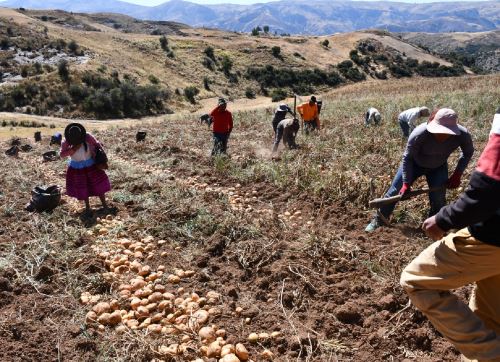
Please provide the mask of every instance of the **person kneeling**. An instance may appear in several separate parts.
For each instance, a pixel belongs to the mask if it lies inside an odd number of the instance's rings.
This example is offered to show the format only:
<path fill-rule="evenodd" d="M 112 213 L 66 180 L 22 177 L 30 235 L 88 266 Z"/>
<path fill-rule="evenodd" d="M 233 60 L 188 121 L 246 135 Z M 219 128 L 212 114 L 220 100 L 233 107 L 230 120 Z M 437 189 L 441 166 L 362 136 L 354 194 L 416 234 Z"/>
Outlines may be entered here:
<path fill-rule="evenodd" d="M 273 152 L 277 151 L 279 144 L 282 138 L 285 146 L 286 146 L 290 149 L 294 149 L 298 147 L 296 143 L 295 144 L 295 139 L 300 128 L 299 120 L 297 118 L 293 119 L 285 119 L 279 123 L 277 127 L 275 139 L 273 147 Z"/>

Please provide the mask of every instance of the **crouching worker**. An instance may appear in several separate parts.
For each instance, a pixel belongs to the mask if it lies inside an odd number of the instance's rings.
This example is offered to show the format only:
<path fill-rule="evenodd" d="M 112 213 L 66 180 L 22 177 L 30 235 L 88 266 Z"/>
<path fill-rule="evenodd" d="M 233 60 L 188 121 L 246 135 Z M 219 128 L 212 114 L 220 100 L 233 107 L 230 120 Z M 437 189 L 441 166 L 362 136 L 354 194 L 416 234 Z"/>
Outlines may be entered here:
<path fill-rule="evenodd" d="M 279 123 L 285 119 L 288 113 L 292 114 L 293 115 L 292 111 L 288 105 L 283 103 L 279 105 L 275 111 L 274 116 L 272 121 L 272 125 L 274 133 L 276 136 L 276 131 Z"/>
<path fill-rule="evenodd" d="M 299 120 L 296 118 L 294 119 L 285 119 L 280 122 L 277 127 L 274 145 L 273 146 L 273 152 L 277 151 L 281 139 L 283 139 L 283 144 L 290 149 L 294 149 L 298 147 L 296 143 L 295 144 L 295 139 L 300 128 Z"/>
<path fill-rule="evenodd" d="M 307 136 L 311 131 L 316 130 L 320 130 L 319 109 L 318 111 L 317 100 L 315 96 L 311 96 L 309 102 L 303 104 L 297 107 L 297 110 L 301 116 L 304 122 L 304 129 Z"/>
<path fill-rule="evenodd" d="M 465 170 L 474 152 L 472 139 L 470 134 L 465 127 L 457 124 L 457 114 L 451 109 L 443 108 L 436 113 L 434 119 L 428 123 L 419 125 L 410 135 L 402 161 L 389 189 L 384 197 L 388 198 L 399 194 L 404 197 L 411 189 L 411 185 L 421 176 L 425 176 L 429 188 L 440 188 L 429 193 L 430 208 L 429 217 L 435 214 L 446 204 L 446 188 L 453 189 L 460 187 L 461 176 Z M 395 204 L 390 204 L 378 210 L 377 214 L 366 228 L 365 231 L 369 232 L 373 231 L 384 224 L 388 224 L 390 216 L 395 208 Z M 447 161 L 449 157 L 459 147 L 462 152 L 452 176 L 448 177 L 448 166 Z"/>
<path fill-rule="evenodd" d="M 381 120 L 381 115 L 379 111 L 375 108 L 374 107 L 370 107 L 367 111 L 365 115 L 365 125 L 368 126 L 372 123 L 373 123 L 376 125 L 380 124 Z"/>
<path fill-rule="evenodd" d="M 223 154 L 227 154 L 227 146 L 229 138 L 233 128 L 233 121 L 231 112 L 227 111 L 227 101 L 223 98 L 218 99 L 218 105 L 210 114 L 212 121 L 212 125 L 214 145 L 212 151 L 212 156 Z"/>
<path fill-rule="evenodd" d="M 435 328 L 457 348 L 467 359 L 482 361 L 500 361 L 500 122 L 500 108 L 495 116 L 489 141 L 478 161 L 476 169 L 472 174 L 469 185 L 456 201 L 440 210 L 438 214 L 426 220 L 423 224 L 422 228 L 428 236 L 437 241 L 426 249 L 405 268 L 401 276 L 401 284 L 409 296 L 414 306 L 426 315 Z M 476 283 L 468 306 L 449 291 L 471 284 Z M 459 230 L 444 237 L 445 233 L 452 229 Z"/>
<path fill-rule="evenodd" d="M 399 114 L 398 119 L 404 137 L 408 138 L 411 133 L 415 129 L 417 120 L 422 117 L 430 117 L 430 110 L 426 107 L 416 107 L 407 110 Z"/>
<path fill-rule="evenodd" d="M 105 171 L 97 167 L 94 160 L 97 148 L 102 148 L 101 144 L 90 134 L 86 132 L 85 128 L 80 123 L 72 123 L 67 126 L 64 132 L 64 139 L 61 146 L 60 154 L 61 158 L 70 157 L 66 174 L 66 191 L 67 195 L 85 202 L 86 213 L 89 217 L 92 212 L 90 206 L 89 197 L 95 196 L 100 198 L 103 208 L 107 209 L 108 207 L 106 202 L 105 193 L 111 190 L 110 182 Z"/>

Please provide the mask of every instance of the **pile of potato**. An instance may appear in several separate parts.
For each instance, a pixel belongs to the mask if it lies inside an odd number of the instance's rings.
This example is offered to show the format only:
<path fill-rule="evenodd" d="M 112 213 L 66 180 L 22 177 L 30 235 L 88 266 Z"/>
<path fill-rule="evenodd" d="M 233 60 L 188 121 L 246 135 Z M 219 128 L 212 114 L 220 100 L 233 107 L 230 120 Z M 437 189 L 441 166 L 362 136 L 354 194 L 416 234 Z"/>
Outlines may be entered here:
<path fill-rule="evenodd" d="M 86 317 L 86 326 L 102 331 L 112 327 L 118 334 L 134 331 L 152 336 L 175 338 L 176 342 L 160 346 L 157 351 L 158 355 L 167 358 L 182 357 L 196 350 L 201 358 L 216 358 L 224 362 L 251 361 L 245 345 L 241 343 L 233 344 L 227 343 L 225 330 L 209 323 L 212 318 L 221 314 L 222 296 L 214 290 L 209 291 L 202 296 L 186 290 L 177 284 L 194 276 L 195 272 L 191 270 L 176 269 L 169 271 L 163 264 L 153 269 L 147 262 L 167 242 L 162 240 L 156 241 L 151 236 L 138 241 L 128 239 L 123 231 L 123 221 L 118 217 L 114 219 L 110 216 L 100 221 L 90 233 L 95 237 L 94 250 L 104 262 L 109 270 L 102 275 L 118 291 L 118 298 L 104 302 L 104 296 L 92 295 L 87 292 L 82 293 L 80 299 L 81 303 L 90 307 Z M 273 359 L 272 353 L 265 349 L 260 357 L 267 359 Z"/>

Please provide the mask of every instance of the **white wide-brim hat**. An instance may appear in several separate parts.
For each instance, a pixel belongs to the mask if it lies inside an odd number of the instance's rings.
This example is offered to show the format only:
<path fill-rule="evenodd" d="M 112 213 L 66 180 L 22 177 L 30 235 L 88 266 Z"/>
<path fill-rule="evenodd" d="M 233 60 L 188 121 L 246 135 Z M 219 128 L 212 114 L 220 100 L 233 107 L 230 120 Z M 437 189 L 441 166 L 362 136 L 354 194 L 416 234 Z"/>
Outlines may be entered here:
<path fill-rule="evenodd" d="M 432 121 L 427 124 L 427 131 L 434 134 L 439 134 L 460 135 L 461 133 L 460 129 L 457 123 L 458 117 L 455 111 L 451 109 L 447 108 L 441 108 L 435 115 Z"/>

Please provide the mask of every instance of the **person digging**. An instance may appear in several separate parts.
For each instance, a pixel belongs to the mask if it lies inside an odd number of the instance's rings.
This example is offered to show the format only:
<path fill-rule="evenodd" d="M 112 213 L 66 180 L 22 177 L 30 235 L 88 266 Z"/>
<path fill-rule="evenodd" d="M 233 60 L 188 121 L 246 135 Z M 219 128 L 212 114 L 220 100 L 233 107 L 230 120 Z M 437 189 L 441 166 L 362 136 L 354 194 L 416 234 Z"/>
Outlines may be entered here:
<path fill-rule="evenodd" d="M 453 203 L 443 208 L 435 215 L 424 221 L 422 228 L 427 235 L 435 241 L 409 264 L 402 272 L 400 283 L 408 295 L 413 305 L 425 315 L 439 332 L 455 346 L 463 355 L 462 361 L 500 361 L 500 107 L 494 118 L 489 140 L 478 161 L 476 169 L 472 173 L 468 188 Z M 473 283 L 475 284 L 468 306 L 450 291 Z M 458 230 L 445 236 L 445 233 L 453 229 Z"/>
<path fill-rule="evenodd" d="M 315 96 L 311 96 L 309 102 L 303 104 L 298 106 L 297 109 L 304 123 L 304 130 L 307 136 L 311 131 L 320 130 L 320 126 L 319 113 L 317 104 L 317 100 Z"/>
<path fill-rule="evenodd" d="M 408 140 L 401 164 L 384 198 L 395 196 L 399 193 L 404 200 L 410 191 L 413 183 L 421 176 L 425 176 L 429 187 L 434 190 L 429 193 L 430 210 L 429 216 L 435 215 L 446 203 L 446 189 L 457 189 L 460 185 L 461 177 L 472 157 L 474 150 L 471 135 L 465 127 L 457 124 L 457 114 L 451 109 L 443 108 L 436 113 L 433 120 L 425 124 L 421 124 L 413 131 Z M 394 202 L 379 209 L 373 219 L 366 227 L 365 232 L 371 232 L 384 224 L 389 224 L 389 219 L 395 207 Z M 448 178 L 448 158 L 457 148 L 461 148 L 461 154 L 454 172 Z"/>
<path fill-rule="evenodd" d="M 66 175 L 66 191 L 67 195 L 85 202 L 85 212 L 86 216 L 91 216 L 92 212 L 90 205 L 89 198 L 95 196 L 99 197 L 104 209 L 108 210 L 105 194 L 111 190 L 110 181 L 105 171 L 97 166 L 95 160 L 96 153 L 98 148 L 102 148 L 102 146 L 91 134 L 86 132 L 84 126 L 78 123 L 71 123 L 66 128 L 64 132 L 64 139 L 61 145 L 60 158 L 70 157 L 68 164 Z"/>
<path fill-rule="evenodd" d="M 381 115 L 379 111 L 375 108 L 374 107 L 370 107 L 367 111 L 365 115 L 365 125 L 368 126 L 372 123 L 375 125 L 379 125 L 381 121 Z"/>
<path fill-rule="evenodd" d="M 285 119 L 280 122 L 277 127 L 275 139 L 273 147 L 273 153 L 275 153 L 278 149 L 280 141 L 283 139 L 283 144 L 290 149 L 294 149 L 299 148 L 295 141 L 297 135 L 300 128 L 300 124 L 297 118 L 292 119 Z"/>
<path fill-rule="evenodd" d="M 212 156 L 214 156 L 227 153 L 227 147 L 229 138 L 231 133 L 233 129 L 233 123 L 232 114 L 227 109 L 227 101 L 223 98 L 218 99 L 218 105 L 210 114 L 212 119 L 212 123 L 213 139 L 214 143 L 212 151 Z"/>
<path fill-rule="evenodd" d="M 398 121 L 402 131 L 404 137 L 408 138 L 411 133 L 412 133 L 416 126 L 416 122 L 419 118 L 424 117 L 430 117 L 430 110 L 426 107 L 415 107 L 400 113 L 398 117 Z"/>

